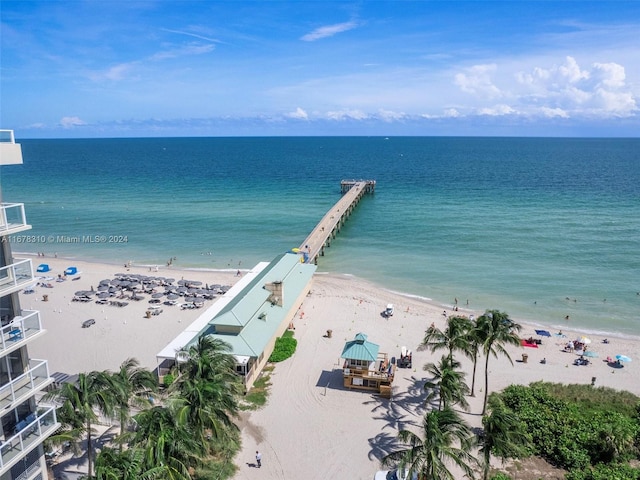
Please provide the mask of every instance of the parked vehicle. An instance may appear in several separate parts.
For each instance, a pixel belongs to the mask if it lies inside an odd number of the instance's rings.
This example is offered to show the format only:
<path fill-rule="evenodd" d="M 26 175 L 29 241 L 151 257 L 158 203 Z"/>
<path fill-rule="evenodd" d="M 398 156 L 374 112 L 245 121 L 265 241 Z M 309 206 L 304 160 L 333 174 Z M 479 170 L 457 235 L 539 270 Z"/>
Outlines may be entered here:
<path fill-rule="evenodd" d="M 393 316 L 394 312 L 394 308 L 393 304 L 388 304 L 385 309 L 384 314 L 385 317 L 389 317 Z"/>

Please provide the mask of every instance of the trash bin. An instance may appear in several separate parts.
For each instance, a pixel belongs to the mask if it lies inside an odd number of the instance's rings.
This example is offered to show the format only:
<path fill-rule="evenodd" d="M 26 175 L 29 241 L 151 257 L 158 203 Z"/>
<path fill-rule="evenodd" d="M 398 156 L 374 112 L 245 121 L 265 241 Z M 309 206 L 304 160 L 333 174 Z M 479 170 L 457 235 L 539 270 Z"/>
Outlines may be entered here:
<path fill-rule="evenodd" d="M 528 359 L 528 354 L 522 354 L 522 361 L 523 363 L 527 363 Z"/>
<path fill-rule="evenodd" d="M 330 329 L 328 330 L 327 331 L 327 338 L 332 338 L 332 330 Z"/>
<path fill-rule="evenodd" d="M 43 301 L 47 302 L 48 300 L 48 295 L 46 294 L 44 295 L 43 296 Z"/>

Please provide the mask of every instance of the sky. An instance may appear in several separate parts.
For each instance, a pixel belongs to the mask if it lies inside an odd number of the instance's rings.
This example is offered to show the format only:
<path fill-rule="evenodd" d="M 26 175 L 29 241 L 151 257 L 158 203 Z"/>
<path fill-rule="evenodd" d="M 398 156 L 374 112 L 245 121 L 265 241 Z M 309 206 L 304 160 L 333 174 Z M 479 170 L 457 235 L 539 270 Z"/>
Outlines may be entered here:
<path fill-rule="evenodd" d="M 515 136 L 640 137 L 640 3 L 636 1 L 410 1 L 183 1 L 155 0 L 20 1 L 2 0 L 0 7 L 0 128 L 15 130 L 16 138 L 158 137 L 163 136 Z"/>

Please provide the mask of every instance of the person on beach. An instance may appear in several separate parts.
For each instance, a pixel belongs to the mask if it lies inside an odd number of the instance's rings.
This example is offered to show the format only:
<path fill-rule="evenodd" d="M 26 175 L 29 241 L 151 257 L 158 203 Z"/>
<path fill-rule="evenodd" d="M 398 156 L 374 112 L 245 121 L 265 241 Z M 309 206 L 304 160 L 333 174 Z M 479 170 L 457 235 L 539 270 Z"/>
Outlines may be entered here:
<path fill-rule="evenodd" d="M 257 468 L 261 468 L 261 464 L 262 456 L 260 452 L 258 451 L 256 451 L 256 457 L 255 455 L 256 460 Z"/>

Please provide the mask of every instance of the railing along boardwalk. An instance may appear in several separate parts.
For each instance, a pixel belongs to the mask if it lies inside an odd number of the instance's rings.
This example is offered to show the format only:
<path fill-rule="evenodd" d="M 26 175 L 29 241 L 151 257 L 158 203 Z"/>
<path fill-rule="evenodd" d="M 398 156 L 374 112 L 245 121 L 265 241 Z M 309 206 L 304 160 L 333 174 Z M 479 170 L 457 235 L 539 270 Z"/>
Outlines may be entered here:
<path fill-rule="evenodd" d="M 306 263 L 310 263 L 317 264 L 320 256 L 324 256 L 326 247 L 330 247 L 332 241 L 340 231 L 345 222 L 365 194 L 375 192 L 376 180 L 341 180 L 341 190 L 343 195 L 329 211 L 324 216 L 300 246 L 300 250 L 306 254 Z"/>

